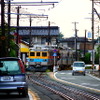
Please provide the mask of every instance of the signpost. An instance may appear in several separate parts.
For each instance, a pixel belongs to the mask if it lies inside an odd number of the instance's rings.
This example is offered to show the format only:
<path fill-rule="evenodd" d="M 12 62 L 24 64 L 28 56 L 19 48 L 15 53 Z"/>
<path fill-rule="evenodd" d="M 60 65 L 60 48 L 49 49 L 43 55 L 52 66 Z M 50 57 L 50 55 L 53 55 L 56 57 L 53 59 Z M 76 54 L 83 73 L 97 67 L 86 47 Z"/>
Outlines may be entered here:
<path fill-rule="evenodd" d="M 58 71 L 56 69 L 57 66 L 56 65 L 56 59 L 57 53 L 55 52 L 53 53 L 54 59 L 54 63 L 53 72 L 54 72 Z"/>

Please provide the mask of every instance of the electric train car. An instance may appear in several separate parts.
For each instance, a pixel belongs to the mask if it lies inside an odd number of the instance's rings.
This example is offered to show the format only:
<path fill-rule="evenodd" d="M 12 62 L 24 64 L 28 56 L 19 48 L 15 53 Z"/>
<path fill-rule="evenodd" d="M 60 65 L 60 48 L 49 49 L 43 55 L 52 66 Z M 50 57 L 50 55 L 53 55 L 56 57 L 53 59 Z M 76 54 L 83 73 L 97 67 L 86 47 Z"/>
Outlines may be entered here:
<path fill-rule="evenodd" d="M 30 66 L 33 67 L 34 72 L 35 71 L 46 71 L 48 69 L 52 70 L 53 69 L 54 61 L 54 55 L 53 57 L 54 52 L 53 48 L 50 46 L 36 45 L 32 48 L 30 48 L 27 60 L 28 62 L 29 68 Z"/>
<path fill-rule="evenodd" d="M 59 50 L 60 58 L 57 62 L 57 63 L 59 66 L 60 70 L 64 70 L 69 68 L 73 62 L 74 61 L 75 61 L 74 53 L 75 53 L 72 49 L 68 48 L 66 48 L 68 49 L 64 48 Z"/>
<path fill-rule="evenodd" d="M 30 67 L 33 69 L 31 70 L 38 71 L 46 71 L 47 69 L 52 70 L 54 69 L 52 68 L 56 65 L 60 65 L 59 66 L 60 69 L 64 69 L 72 64 L 74 60 L 73 59 L 73 54 L 72 50 L 65 49 L 63 48 L 59 48 L 55 46 L 39 45 L 34 45 L 34 47 L 32 48 L 30 48 L 27 60 L 28 62 L 28 67 Z"/>

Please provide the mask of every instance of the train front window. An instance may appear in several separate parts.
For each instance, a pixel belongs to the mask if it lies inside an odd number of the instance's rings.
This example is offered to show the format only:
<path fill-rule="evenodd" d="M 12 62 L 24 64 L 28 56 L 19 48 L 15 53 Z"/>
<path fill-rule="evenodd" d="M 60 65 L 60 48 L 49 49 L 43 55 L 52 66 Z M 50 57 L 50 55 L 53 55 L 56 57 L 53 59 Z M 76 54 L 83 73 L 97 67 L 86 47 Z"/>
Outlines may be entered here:
<path fill-rule="evenodd" d="M 30 52 L 30 56 L 35 56 L 35 53 L 34 52 Z"/>
<path fill-rule="evenodd" d="M 46 52 L 42 52 L 42 56 L 46 57 L 47 55 L 47 53 Z"/>
<path fill-rule="evenodd" d="M 35 55 L 40 56 L 40 52 L 36 52 L 38 53 Z"/>

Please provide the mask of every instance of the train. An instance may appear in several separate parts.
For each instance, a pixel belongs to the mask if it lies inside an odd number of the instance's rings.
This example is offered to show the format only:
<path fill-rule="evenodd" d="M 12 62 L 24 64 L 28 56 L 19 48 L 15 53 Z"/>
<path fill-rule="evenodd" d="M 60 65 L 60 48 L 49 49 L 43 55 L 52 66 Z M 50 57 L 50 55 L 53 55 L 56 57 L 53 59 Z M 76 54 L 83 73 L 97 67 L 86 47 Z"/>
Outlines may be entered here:
<path fill-rule="evenodd" d="M 53 71 L 53 67 L 55 66 L 59 66 L 59 70 L 61 70 L 65 69 L 70 66 L 73 62 L 74 60 L 73 56 L 73 52 L 72 50 L 67 48 L 68 49 L 60 47 L 59 47 L 55 45 L 34 45 L 34 47 L 29 48 L 29 51 L 27 59 L 28 67 L 29 69 L 29 67 L 34 71 L 45 71 L 49 70 Z"/>
<path fill-rule="evenodd" d="M 71 68 L 72 63 L 75 61 L 75 51 L 70 48 L 66 48 L 60 47 L 59 50 L 60 58 L 57 62 L 59 66 L 59 70 L 63 70 Z"/>

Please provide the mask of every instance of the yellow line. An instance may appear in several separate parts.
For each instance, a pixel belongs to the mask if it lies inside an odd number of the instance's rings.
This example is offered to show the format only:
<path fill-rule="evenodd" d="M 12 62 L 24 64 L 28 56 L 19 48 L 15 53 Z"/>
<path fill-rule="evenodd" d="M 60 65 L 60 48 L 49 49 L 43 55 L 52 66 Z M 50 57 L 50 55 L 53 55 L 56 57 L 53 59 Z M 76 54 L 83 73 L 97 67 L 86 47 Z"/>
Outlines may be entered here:
<path fill-rule="evenodd" d="M 41 100 L 36 92 L 34 92 L 30 89 L 29 88 L 28 92 L 32 97 L 31 96 L 30 100 Z"/>

